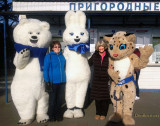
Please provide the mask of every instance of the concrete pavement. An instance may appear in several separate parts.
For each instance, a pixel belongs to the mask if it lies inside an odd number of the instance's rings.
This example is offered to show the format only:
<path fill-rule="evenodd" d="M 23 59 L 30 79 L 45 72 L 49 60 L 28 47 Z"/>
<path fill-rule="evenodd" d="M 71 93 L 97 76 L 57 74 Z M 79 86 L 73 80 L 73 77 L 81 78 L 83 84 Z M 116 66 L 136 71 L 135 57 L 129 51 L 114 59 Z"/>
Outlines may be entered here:
<path fill-rule="evenodd" d="M 140 95 L 140 100 L 136 101 L 135 105 L 134 106 L 134 111 L 133 115 L 135 119 L 136 123 L 136 126 L 159 126 L 160 124 L 160 93 L 158 92 L 141 92 Z M 85 110 L 84 108 L 85 116 L 84 118 L 76 119 L 65 119 L 61 122 L 50 122 L 43 124 L 38 124 L 36 121 L 36 120 L 31 124 L 28 126 L 122 126 L 124 125 L 120 123 L 118 124 L 108 123 L 108 117 L 112 114 L 113 110 L 112 106 L 110 103 L 108 114 L 106 120 L 102 121 L 98 120 L 98 121 L 94 119 L 95 113 L 95 105 L 93 100 Z M 17 126 L 17 123 L 19 119 L 19 116 L 16 110 L 11 98 L 11 97 L 9 92 L 9 101 L 6 105 L 5 100 L 4 89 L 1 84 L 0 93 L 0 126 Z"/>

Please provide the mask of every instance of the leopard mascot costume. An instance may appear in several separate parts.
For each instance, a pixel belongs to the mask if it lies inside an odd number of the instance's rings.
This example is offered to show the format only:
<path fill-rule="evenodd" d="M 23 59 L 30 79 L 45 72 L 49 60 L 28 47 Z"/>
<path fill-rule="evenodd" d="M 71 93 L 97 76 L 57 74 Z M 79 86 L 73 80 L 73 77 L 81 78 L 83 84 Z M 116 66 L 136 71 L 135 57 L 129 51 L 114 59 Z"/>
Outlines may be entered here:
<path fill-rule="evenodd" d="M 144 48 L 139 48 L 141 54 L 140 58 L 135 54 L 133 53 L 135 49 L 135 44 L 136 36 L 133 34 L 120 31 L 112 35 L 110 35 L 104 36 L 104 40 L 108 42 L 109 43 L 109 47 L 108 51 L 109 51 L 111 57 L 110 60 L 110 66 L 108 70 L 108 72 L 113 81 L 112 82 L 111 86 L 110 95 L 113 105 L 114 109 L 114 114 L 110 117 L 110 121 L 117 122 L 121 121 L 122 120 L 125 125 L 135 125 L 135 121 L 132 117 L 133 107 L 135 101 L 136 93 L 136 84 L 134 80 L 135 79 L 134 70 L 135 69 L 140 69 L 146 67 L 153 50 L 152 46 L 145 45 Z"/>

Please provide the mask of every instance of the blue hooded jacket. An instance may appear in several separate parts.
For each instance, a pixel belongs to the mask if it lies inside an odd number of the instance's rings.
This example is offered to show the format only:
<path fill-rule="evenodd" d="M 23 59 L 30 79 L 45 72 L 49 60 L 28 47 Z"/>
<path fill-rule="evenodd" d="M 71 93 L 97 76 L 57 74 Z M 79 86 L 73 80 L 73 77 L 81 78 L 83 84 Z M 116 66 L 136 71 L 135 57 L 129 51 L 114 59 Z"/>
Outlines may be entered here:
<path fill-rule="evenodd" d="M 45 82 L 52 82 L 54 84 L 64 83 L 66 82 L 66 78 L 65 67 L 66 61 L 64 57 L 61 52 L 57 55 L 55 52 L 51 51 L 50 53 L 45 56 L 44 63 L 44 69 L 43 74 Z M 52 64 L 52 66 L 50 65 Z M 51 62 L 52 60 L 52 63 Z"/>

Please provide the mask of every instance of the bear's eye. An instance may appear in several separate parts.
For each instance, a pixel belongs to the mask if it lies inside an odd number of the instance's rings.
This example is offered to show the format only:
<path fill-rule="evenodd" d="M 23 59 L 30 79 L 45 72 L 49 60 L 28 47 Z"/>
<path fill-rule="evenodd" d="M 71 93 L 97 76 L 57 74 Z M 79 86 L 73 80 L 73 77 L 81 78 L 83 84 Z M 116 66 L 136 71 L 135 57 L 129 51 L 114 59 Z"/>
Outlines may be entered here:
<path fill-rule="evenodd" d="M 126 49 L 126 44 L 121 44 L 119 47 L 120 50 L 122 50 Z"/>
<path fill-rule="evenodd" d="M 38 35 L 41 33 L 39 32 L 35 33 Z"/>
<path fill-rule="evenodd" d="M 27 33 L 32 34 L 32 32 L 29 32 Z"/>
<path fill-rule="evenodd" d="M 111 44 L 109 46 L 111 51 L 112 49 L 113 51 L 113 45 Z"/>
<path fill-rule="evenodd" d="M 83 36 L 85 34 L 82 32 L 79 34 Z"/>
<path fill-rule="evenodd" d="M 72 32 L 68 34 L 72 35 L 70 36 L 73 36 L 75 34 Z"/>

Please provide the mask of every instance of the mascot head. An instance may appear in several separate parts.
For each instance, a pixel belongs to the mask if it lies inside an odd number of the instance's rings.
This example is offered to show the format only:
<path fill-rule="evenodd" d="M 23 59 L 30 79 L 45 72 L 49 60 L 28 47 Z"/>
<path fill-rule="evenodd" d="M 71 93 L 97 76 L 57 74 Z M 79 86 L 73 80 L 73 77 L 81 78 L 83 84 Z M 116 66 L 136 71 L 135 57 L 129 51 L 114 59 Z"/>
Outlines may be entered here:
<path fill-rule="evenodd" d="M 47 22 L 46 22 L 35 19 L 26 19 L 26 18 L 24 15 L 23 18 L 20 18 L 19 24 L 16 26 L 13 32 L 14 41 L 17 43 L 24 45 L 35 47 L 44 48 L 44 47 L 48 47 L 49 43 L 50 44 L 52 36 L 50 30 L 49 32 L 50 26 Z"/>
<path fill-rule="evenodd" d="M 136 36 L 132 33 L 128 33 L 121 31 L 120 32 L 116 32 L 116 33 L 112 35 L 108 35 L 104 36 L 104 40 L 108 42 L 110 44 L 108 44 L 109 46 L 109 50 L 108 48 L 111 57 L 114 59 L 121 59 L 133 53 L 135 49 L 135 44 Z"/>
<path fill-rule="evenodd" d="M 85 30 L 86 20 L 86 16 L 84 12 L 80 11 L 75 12 L 73 11 L 68 11 L 65 16 L 65 20 L 66 28 L 63 34 L 63 41 L 67 43 L 68 45 L 72 44 L 76 44 L 85 43 L 87 42 L 89 37 L 88 38 L 88 33 L 86 29 Z"/>

